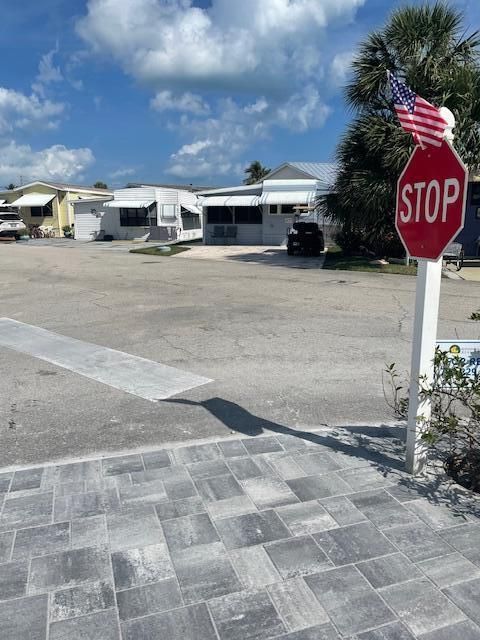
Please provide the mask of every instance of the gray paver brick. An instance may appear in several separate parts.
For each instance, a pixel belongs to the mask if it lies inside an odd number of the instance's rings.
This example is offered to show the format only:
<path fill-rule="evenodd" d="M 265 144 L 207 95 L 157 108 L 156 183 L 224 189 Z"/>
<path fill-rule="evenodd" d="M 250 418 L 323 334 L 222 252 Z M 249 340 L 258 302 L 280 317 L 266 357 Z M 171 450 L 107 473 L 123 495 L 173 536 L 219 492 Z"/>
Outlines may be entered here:
<path fill-rule="evenodd" d="M 230 441 L 219 442 L 218 446 L 222 454 L 226 458 L 243 457 L 247 455 L 247 451 L 240 440 L 232 440 Z"/>
<path fill-rule="evenodd" d="M 289 580 L 271 585 L 268 590 L 276 609 L 285 623 L 288 630 L 293 631 L 316 625 L 324 624 L 329 622 L 329 618 L 325 610 L 321 606 L 305 583 L 300 577 L 295 579 Z"/>
<path fill-rule="evenodd" d="M 157 517 L 154 513 L 153 508 L 139 510 L 138 509 L 124 510 L 107 514 L 107 524 L 111 550 L 115 551 L 123 549 L 142 547 L 164 541 L 164 536 Z"/>
<path fill-rule="evenodd" d="M 426 525 L 419 522 L 395 527 L 385 530 L 385 536 L 414 562 L 417 562 L 435 557 L 452 553 L 453 549 L 447 544 L 431 529 Z"/>
<path fill-rule="evenodd" d="M 370 520 L 380 529 L 384 529 L 404 524 L 408 524 L 414 522 L 418 522 L 418 518 L 412 513 L 405 508 L 389 494 L 383 490 L 373 490 L 364 492 L 350 496 L 351 502 Z"/>
<path fill-rule="evenodd" d="M 247 588 L 257 588 L 277 582 L 281 581 L 281 577 L 277 570 L 271 561 L 265 550 L 261 545 L 251 547 L 247 547 L 231 551 L 229 555 L 238 574 L 243 584 Z"/>
<path fill-rule="evenodd" d="M 376 589 L 410 580 L 415 578 L 422 577 L 422 574 L 416 566 L 402 554 L 398 553 L 358 563 L 356 566 L 372 585 Z"/>
<path fill-rule="evenodd" d="M 242 483 L 245 491 L 257 506 L 261 510 L 268 509 L 294 503 L 298 503 L 298 499 L 283 481 L 274 478 L 259 477 L 247 479 Z"/>
<path fill-rule="evenodd" d="M 108 476 L 134 472 L 143 471 L 144 467 L 141 455 L 127 455 L 117 457 L 107 458 L 102 460 L 102 467 L 103 475 Z"/>
<path fill-rule="evenodd" d="M 169 610 L 182 606 L 183 602 L 176 579 L 172 578 L 155 583 L 118 592 L 116 593 L 120 619 L 123 621 Z"/>
<path fill-rule="evenodd" d="M 206 510 L 202 500 L 199 496 L 191 496 L 193 497 L 172 501 L 166 502 L 156 505 L 155 508 L 157 515 L 160 521 L 168 520 L 198 513 L 206 512 Z"/>
<path fill-rule="evenodd" d="M 198 495 L 197 491 L 191 479 L 187 478 L 183 479 L 169 478 L 165 478 L 163 481 L 166 493 L 169 500 L 177 500 L 195 496 Z"/>
<path fill-rule="evenodd" d="M 416 640 L 410 632 L 401 622 L 395 622 L 384 626 L 380 628 L 365 632 L 353 637 L 351 640 Z"/>
<path fill-rule="evenodd" d="M 351 501 L 345 496 L 339 496 L 335 497 L 327 498 L 318 501 L 325 508 L 340 526 L 343 526 L 358 523 L 367 519 L 365 515 L 355 507 Z"/>
<path fill-rule="evenodd" d="M 470 621 L 463 621 L 442 628 L 420 636 L 420 640 L 480 640 L 480 628 Z"/>
<path fill-rule="evenodd" d="M 109 609 L 115 606 L 115 597 L 112 585 L 108 582 L 104 581 L 98 582 L 91 582 L 67 589 L 58 591 L 52 594 L 49 609 L 51 621 L 58 621 L 93 613 L 99 611 Z"/>
<path fill-rule="evenodd" d="M 168 499 L 164 484 L 162 480 L 154 480 L 154 481 L 122 487 L 119 488 L 120 498 L 122 506 L 127 506 L 130 504 L 150 504 L 154 505 L 159 503 L 168 501 Z"/>
<path fill-rule="evenodd" d="M 167 467 L 171 465 L 171 460 L 167 451 L 165 450 L 159 450 L 152 452 L 145 453 L 141 456 L 143 457 L 144 465 L 147 470 Z"/>
<path fill-rule="evenodd" d="M 410 501 L 406 504 L 406 508 L 421 519 L 428 525 L 435 530 L 442 529 L 465 523 L 467 520 L 466 516 L 458 513 L 444 505 L 430 503 L 425 497 L 417 500 Z"/>
<path fill-rule="evenodd" d="M 351 493 L 352 488 L 347 484 L 338 476 L 332 474 L 327 476 L 311 476 L 289 480 L 285 481 L 288 485 L 301 501 L 307 501 L 324 498 L 336 495 Z"/>
<path fill-rule="evenodd" d="M 45 490 L 51 489 L 57 484 L 70 482 L 91 481 L 97 482 L 101 480 L 101 464 L 100 460 L 95 460 L 91 461 L 87 461 L 71 463 L 64 465 L 50 466 L 45 469 L 42 484 Z"/>
<path fill-rule="evenodd" d="M 332 566 L 325 553 L 318 547 L 310 536 L 299 536 L 299 537 L 282 540 L 265 545 L 265 549 L 273 563 L 284 579 L 292 578 L 319 572 Z"/>
<path fill-rule="evenodd" d="M 107 550 L 101 548 L 91 547 L 59 552 L 53 554 L 32 559 L 29 578 L 28 589 L 30 594 L 66 587 L 73 586 L 82 582 L 93 580 L 107 580 L 111 572 Z"/>
<path fill-rule="evenodd" d="M 1 474 L 0 475 L 0 494 L 5 493 L 8 491 L 10 486 L 13 473 L 3 473 Z"/>
<path fill-rule="evenodd" d="M 44 470 L 43 468 L 22 470 L 15 472 L 10 489 L 11 492 L 40 488 Z"/>
<path fill-rule="evenodd" d="M 117 615 L 113 610 L 109 610 L 89 615 L 58 622 L 54 622 L 50 626 L 49 640 L 88 640 L 120 640 L 120 636 Z"/>
<path fill-rule="evenodd" d="M 294 459 L 291 455 L 278 453 L 280 454 L 270 454 L 268 458 L 269 465 L 271 466 L 279 477 L 284 480 L 297 478 L 305 476 L 305 472 Z"/>
<path fill-rule="evenodd" d="M 86 492 L 86 481 L 74 481 L 70 482 L 58 484 L 54 486 L 55 497 L 65 496 L 75 494 L 82 493 Z"/>
<path fill-rule="evenodd" d="M 80 493 L 56 497 L 54 503 L 54 522 L 64 522 L 71 519 L 87 517 L 106 513 L 120 507 L 117 493 L 114 489 L 101 492 L 96 492 Z"/>
<path fill-rule="evenodd" d="M 217 528 L 227 548 L 232 549 L 260 544 L 284 538 L 288 538 L 291 534 L 273 510 L 257 513 L 252 513 L 219 520 L 216 523 Z"/>
<path fill-rule="evenodd" d="M 341 465 L 331 456 L 327 453 L 316 453 L 312 452 L 307 454 L 297 455 L 294 458 L 295 462 L 304 470 L 304 476 L 313 475 L 320 475 L 332 472 L 341 468 Z"/>
<path fill-rule="evenodd" d="M 265 590 L 248 590 L 218 598 L 208 604 L 221 640 L 248 640 L 269 638 L 279 635 L 286 630 Z"/>
<path fill-rule="evenodd" d="M 172 559 L 175 567 L 180 586 L 184 599 L 187 604 L 218 597 L 233 592 L 242 590 L 242 586 L 235 573 L 231 562 L 222 543 L 213 543 L 211 544 L 193 546 L 182 550 L 175 553 Z"/>
<path fill-rule="evenodd" d="M 469 559 L 475 562 L 480 559 L 480 524 L 465 524 L 438 532 L 441 538 L 457 550 L 464 553 L 472 552 L 472 556 L 469 555 Z"/>
<path fill-rule="evenodd" d="M 380 591 L 381 595 L 397 614 L 401 620 L 405 622 L 414 634 L 420 635 L 462 620 L 464 616 L 460 610 L 453 605 L 426 577 L 406 583 L 386 587 Z"/>
<path fill-rule="evenodd" d="M 340 637 L 331 624 L 324 624 L 290 633 L 285 635 L 279 636 L 278 640 L 340 640 Z"/>
<path fill-rule="evenodd" d="M 333 623 L 343 635 L 351 635 L 394 621 L 395 616 L 361 574 L 351 565 L 304 577 L 305 581 L 329 615 Z"/>
<path fill-rule="evenodd" d="M 370 522 L 364 522 L 318 533 L 312 536 L 317 543 L 325 552 L 331 561 L 337 566 L 358 562 L 393 553 L 397 550 L 392 545 Z"/>
<path fill-rule="evenodd" d="M 247 439 L 242 440 L 245 447 L 250 455 L 255 455 L 274 452 L 279 451 L 285 451 L 274 436 L 268 437 L 258 437 Z"/>
<path fill-rule="evenodd" d="M 231 472 L 223 459 L 215 459 L 191 464 L 187 466 L 190 476 L 195 480 L 200 480 L 225 475 L 231 475 Z"/>
<path fill-rule="evenodd" d="M 207 460 L 212 460 L 221 457 L 221 451 L 215 443 L 210 443 L 208 444 L 195 445 L 180 448 L 174 451 L 174 455 L 175 459 L 178 464 L 186 464 L 204 461 Z"/>
<path fill-rule="evenodd" d="M 196 545 L 212 543 L 221 540 L 207 513 L 202 513 L 166 521 L 163 524 L 164 534 L 171 553 Z"/>
<path fill-rule="evenodd" d="M 13 540 L 16 532 L 10 532 L 0 533 L 0 563 L 8 562 L 10 558 L 10 553 L 11 555 Z"/>
<path fill-rule="evenodd" d="M 392 484 L 392 480 L 385 476 L 374 468 L 369 466 L 344 470 L 341 473 L 342 478 L 350 485 L 352 491 L 357 491 L 368 490 L 385 487 Z"/>
<path fill-rule="evenodd" d="M 21 528 L 45 524 L 50 524 L 52 520 L 53 500 L 53 492 L 49 492 L 28 496 L 6 499 L 0 519 L 0 532 L 17 528 Z"/>
<path fill-rule="evenodd" d="M 210 515 L 214 520 L 231 517 L 233 516 L 255 512 L 258 510 L 248 496 L 244 495 L 208 503 L 207 508 Z"/>
<path fill-rule="evenodd" d="M 205 604 L 197 604 L 168 612 L 152 615 L 127 622 L 122 624 L 122 634 L 123 640 L 157 640 L 162 637 L 174 640 L 217 640 L 217 636 L 213 627 L 209 613 Z"/>
<path fill-rule="evenodd" d="M 475 579 L 460 583 L 444 589 L 444 593 L 467 615 L 478 625 L 480 625 L 480 578 Z"/>
<path fill-rule="evenodd" d="M 301 535 L 319 532 L 337 527 L 337 523 L 333 518 L 318 501 L 309 501 L 277 508 L 276 512 L 294 535 Z"/>
<path fill-rule="evenodd" d="M 48 596 L 42 595 L 40 596 L 21 598 L 4 602 L 0 602 L 0 628 L 2 636 L 5 640 L 45 640 L 47 628 L 47 616 Z"/>
<path fill-rule="evenodd" d="M 28 562 L 10 562 L 0 565 L 0 600 L 6 600 L 23 596 L 26 592 L 28 573 Z"/>
<path fill-rule="evenodd" d="M 104 515 L 98 515 L 71 521 L 71 543 L 73 548 L 107 545 L 108 539 L 106 523 L 106 519 Z"/>
<path fill-rule="evenodd" d="M 235 458 L 228 461 L 228 465 L 235 477 L 239 480 L 244 480 L 248 478 L 252 478 L 262 476 L 262 471 L 258 465 L 249 457 L 245 458 Z"/>
<path fill-rule="evenodd" d="M 16 535 L 12 558 L 16 560 L 29 558 L 33 556 L 40 556 L 67 549 L 70 545 L 70 524 L 66 522 L 41 526 L 19 530 Z"/>
<path fill-rule="evenodd" d="M 165 544 L 158 544 L 140 548 L 132 549 L 116 552 L 112 554 L 112 561 L 115 584 L 117 590 L 122 590 L 147 584 L 160 581 L 174 576 L 174 573 L 169 554 Z"/>
<path fill-rule="evenodd" d="M 222 476 L 196 481 L 196 486 L 199 493 L 206 502 L 211 502 L 231 498 L 237 496 L 244 495 L 244 491 L 232 474 L 228 476 Z"/>
<path fill-rule="evenodd" d="M 480 568 L 475 565 L 458 553 L 452 554 L 431 559 L 418 563 L 417 566 L 441 589 L 451 586 L 457 583 L 480 577 Z"/>

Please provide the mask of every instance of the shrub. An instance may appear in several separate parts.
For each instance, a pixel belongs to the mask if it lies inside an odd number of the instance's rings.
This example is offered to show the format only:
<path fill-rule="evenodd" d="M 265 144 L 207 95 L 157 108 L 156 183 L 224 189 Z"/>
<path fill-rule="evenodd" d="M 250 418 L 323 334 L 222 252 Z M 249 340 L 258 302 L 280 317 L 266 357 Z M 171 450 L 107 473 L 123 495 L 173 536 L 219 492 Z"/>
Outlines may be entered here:
<path fill-rule="evenodd" d="M 420 380 L 420 400 L 429 400 L 431 404 L 431 417 L 418 416 L 422 427 L 422 439 L 430 449 L 432 456 L 443 461 L 447 473 L 459 484 L 480 493 L 480 371 L 474 366 L 468 366 L 462 357 L 436 349 L 433 380 L 429 383 L 424 376 Z M 390 403 L 397 417 L 406 417 L 408 412 L 408 398 L 405 392 L 406 387 L 393 364 L 388 366 L 386 371 L 393 399 Z"/>

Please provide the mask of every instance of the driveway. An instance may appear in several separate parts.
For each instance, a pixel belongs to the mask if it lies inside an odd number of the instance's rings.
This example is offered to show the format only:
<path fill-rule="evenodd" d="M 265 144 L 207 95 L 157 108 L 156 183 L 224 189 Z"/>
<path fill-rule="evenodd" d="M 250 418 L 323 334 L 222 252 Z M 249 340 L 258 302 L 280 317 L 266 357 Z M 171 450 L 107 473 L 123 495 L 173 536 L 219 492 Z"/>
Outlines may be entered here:
<path fill-rule="evenodd" d="M 199 260 L 198 259 L 227 261 L 251 263 L 273 266 L 307 269 L 319 269 L 323 268 L 325 257 L 325 253 L 319 257 L 305 256 L 287 256 L 286 247 L 260 245 L 256 246 L 251 245 L 247 246 L 237 245 L 232 246 L 208 245 L 196 245 L 190 245 L 190 250 L 182 254 L 182 258 Z"/>
<path fill-rule="evenodd" d="M 390 275 L 325 271 L 321 269 L 297 269 L 289 260 L 284 267 L 230 259 L 220 261 L 179 256 L 164 258 L 98 248 L 97 243 L 50 248 L 18 244 L 0 247 L 2 316 L 23 323 L 23 338 L 15 341 L 14 322 L 4 323 L 0 363 L 0 437 L 0 466 L 37 463 L 207 437 L 224 437 L 236 432 L 247 436 L 283 427 L 311 430 L 322 425 L 375 424 L 393 420 L 384 398 L 381 375 L 386 363 L 396 362 L 401 372 L 409 367 L 415 279 Z M 471 338 L 477 336 L 478 324 L 467 319 L 478 307 L 478 284 L 446 280 L 442 284 L 439 338 Z"/>

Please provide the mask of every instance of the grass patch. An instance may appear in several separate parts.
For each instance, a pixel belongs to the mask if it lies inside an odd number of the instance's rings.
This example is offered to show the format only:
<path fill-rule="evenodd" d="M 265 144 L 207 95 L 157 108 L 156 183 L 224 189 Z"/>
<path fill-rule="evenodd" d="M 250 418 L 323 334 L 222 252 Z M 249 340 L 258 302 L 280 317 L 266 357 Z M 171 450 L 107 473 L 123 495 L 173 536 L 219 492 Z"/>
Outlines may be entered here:
<path fill-rule="evenodd" d="M 360 271 L 381 273 L 394 274 L 409 275 L 413 276 L 417 274 L 417 269 L 416 265 L 408 265 L 393 264 L 381 265 L 371 264 L 371 259 L 361 256 L 347 256 L 343 255 L 341 249 L 334 247 L 327 251 L 324 267 L 324 269 L 351 271 Z"/>
<path fill-rule="evenodd" d="M 158 246 L 146 247 L 139 248 L 129 250 L 130 253 L 151 255 L 161 257 L 169 257 L 189 250 L 189 247 L 187 247 L 176 245 L 170 245 L 170 251 L 160 251 Z"/>

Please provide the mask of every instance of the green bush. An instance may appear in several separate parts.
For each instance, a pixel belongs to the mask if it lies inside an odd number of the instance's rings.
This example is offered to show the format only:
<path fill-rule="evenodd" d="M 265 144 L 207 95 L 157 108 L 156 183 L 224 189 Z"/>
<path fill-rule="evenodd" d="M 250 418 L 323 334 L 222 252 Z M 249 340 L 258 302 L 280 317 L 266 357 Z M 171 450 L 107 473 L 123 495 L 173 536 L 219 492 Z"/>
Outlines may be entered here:
<path fill-rule="evenodd" d="M 431 417 L 418 416 L 422 428 L 422 439 L 429 448 L 434 458 L 442 460 L 449 475 L 460 484 L 476 492 L 480 492 L 480 371 L 467 367 L 462 357 L 436 349 L 434 361 L 434 374 L 432 382 L 428 382 L 424 376 L 420 380 L 420 399 L 431 401 Z M 408 413 L 408 400 L 407 387 L 393 364 L 387 367 L 386 372 L 391 395 L 389 402 L 397 417 L 406 418 Z"/>

